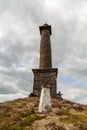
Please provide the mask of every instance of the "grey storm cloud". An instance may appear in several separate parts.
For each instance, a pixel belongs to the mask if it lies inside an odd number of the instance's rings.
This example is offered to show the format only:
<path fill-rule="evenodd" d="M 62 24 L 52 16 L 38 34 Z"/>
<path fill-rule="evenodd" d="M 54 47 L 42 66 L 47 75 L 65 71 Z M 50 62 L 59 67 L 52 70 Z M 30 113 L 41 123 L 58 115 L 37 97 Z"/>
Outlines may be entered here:
<path fill-rule="evenodd" d="M 0 85 L 0 94 L 10 94 L 8 93 L 16 94 L 16 90 L 12 88 L 12 86 L 1 84 Z"/>
<path fill-rule="evenodd" d="M 87 38 L 87 1 L 85 0 L 48 0 L 34 0 L 36 1 L 28 0 L 0 0 L 0 101 L 10 100 L 10 96 L 13 97 L 12 99 L 28 95 L 32 91 L 33 87 L 33 77 L 32 68 L 39 68 L 39 57 L 40 39 L 39 26 L 47 23 L 52 25 L 52 30 L 51 43 L 52 49 L 53 67 L 59 67 L 58 86 L 58 92 L 60 89 L 64 93 L 64 97 L 70 100 L 72 100 L 83 103 L 87 103 L 86 98 L 87 97 L 85 91 L 87 91 L 86 85 L 87 75 Z M 69 80 L 71 79 L 75 79 L 74 83 Z M 79 93 L 74 96 L 75 91 Z M 80 92 L 83 92 L 82 97 Z"/>

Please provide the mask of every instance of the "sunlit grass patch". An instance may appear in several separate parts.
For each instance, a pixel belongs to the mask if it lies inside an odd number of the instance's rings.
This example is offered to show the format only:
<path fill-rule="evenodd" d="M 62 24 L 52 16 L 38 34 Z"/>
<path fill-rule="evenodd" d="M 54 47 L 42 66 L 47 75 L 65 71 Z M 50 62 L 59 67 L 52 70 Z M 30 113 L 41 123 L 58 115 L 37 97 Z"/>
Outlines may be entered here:
<path fill-rule="evenodd" d="M 69 110 L 67 109 L 63 109 L 59 110 L 56 114 L 60 116 L 63 115 L 70 115 Z"/>
<path fill-rule="evenodd" d="M 87 117 L 85 115 L 81 115 L 75 114 L 77 115 L 73 114 L 74 115 L 70 114 L 72 115 L 68 115 L 68 117 L 62 118 L 60 118 L 60 120 L 68 123 L 75 123 L 75 124 L 80 122 L 87 123 Z"/>
<path fill-rule="evenodd" d="M 87 130 L 87 125 L 85 124 L 80 123 L 80 124 L 77 125 L 79 129 L 80 128 L 82 130 Z"/>

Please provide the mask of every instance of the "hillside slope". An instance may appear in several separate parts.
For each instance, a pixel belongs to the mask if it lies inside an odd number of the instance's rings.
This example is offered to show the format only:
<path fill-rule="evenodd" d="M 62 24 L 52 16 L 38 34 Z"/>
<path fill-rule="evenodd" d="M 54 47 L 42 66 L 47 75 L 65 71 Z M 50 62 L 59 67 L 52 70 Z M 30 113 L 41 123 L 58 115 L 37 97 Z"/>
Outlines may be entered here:
<path fill-rule="evenodd" d="M 58 99 L 52 99 L 52 112 L 42 114 L 38 112 L 39 98 L 35 97 L 28 97 L 28 98 L 13 100 L 15 101 L 9 101 L 4 103 L 0 103 L 0 130 L 87 130 L 87 106 L 75 103 L 70 102 L 70 101 Z"/>

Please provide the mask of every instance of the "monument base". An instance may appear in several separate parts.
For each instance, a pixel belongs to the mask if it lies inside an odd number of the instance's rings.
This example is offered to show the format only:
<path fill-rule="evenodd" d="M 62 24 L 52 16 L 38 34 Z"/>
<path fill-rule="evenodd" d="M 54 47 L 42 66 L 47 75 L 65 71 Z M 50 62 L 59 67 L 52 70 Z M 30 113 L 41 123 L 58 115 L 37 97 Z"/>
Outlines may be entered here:
<path fill-rule="evenodd" d="M 51 97 L 57 97 L 57 77 L 58 69 L 56 68 L 52 68 L 54 69 L 32 69 L 32 70 L 34 74 L 34 79 L 33 90 L 33 94 L 37 96 L 40 96 L 41 92 L 41 86 L 46 87 L 48 84 L 50 87 L 50 93 Z"/>

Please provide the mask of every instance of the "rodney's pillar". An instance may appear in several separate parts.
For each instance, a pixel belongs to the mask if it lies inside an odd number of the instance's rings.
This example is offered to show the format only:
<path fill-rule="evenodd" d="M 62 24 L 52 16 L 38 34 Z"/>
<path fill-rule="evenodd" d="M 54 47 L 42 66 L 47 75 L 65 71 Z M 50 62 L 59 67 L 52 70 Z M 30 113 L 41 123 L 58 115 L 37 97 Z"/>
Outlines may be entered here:
<path fill-rule="evenodd" d="M 51 44 L 50 40 L 51 30 L 51 26 L 46 24 L 44 25 L 39 27 L 41 36 L 40 49 L 40 69 L 52 68 L 52 63 L 51 50 Z"/>
<path fill-rule="evenodd" d="M 56 97 L 57 95 L 57 73 L 58 69 L 56 68 L 52 68 L 52 61 L 51 46 L 50 38 L 51 32 L 51 26 L 47 24 L 43 24 L 45 25 L 39 27 L 40 31 L 41 38 L 40 47 L 40 60 L 39 69 L 32 69 L 32 70 L 34 74 L 34 79 L 33 90 L 33 94 L 37 96 L 40 96 L 41 90 L 41 86 L 45 87 L 49 85 L 50 87 L 50 91 L 51 97 Z"/>

